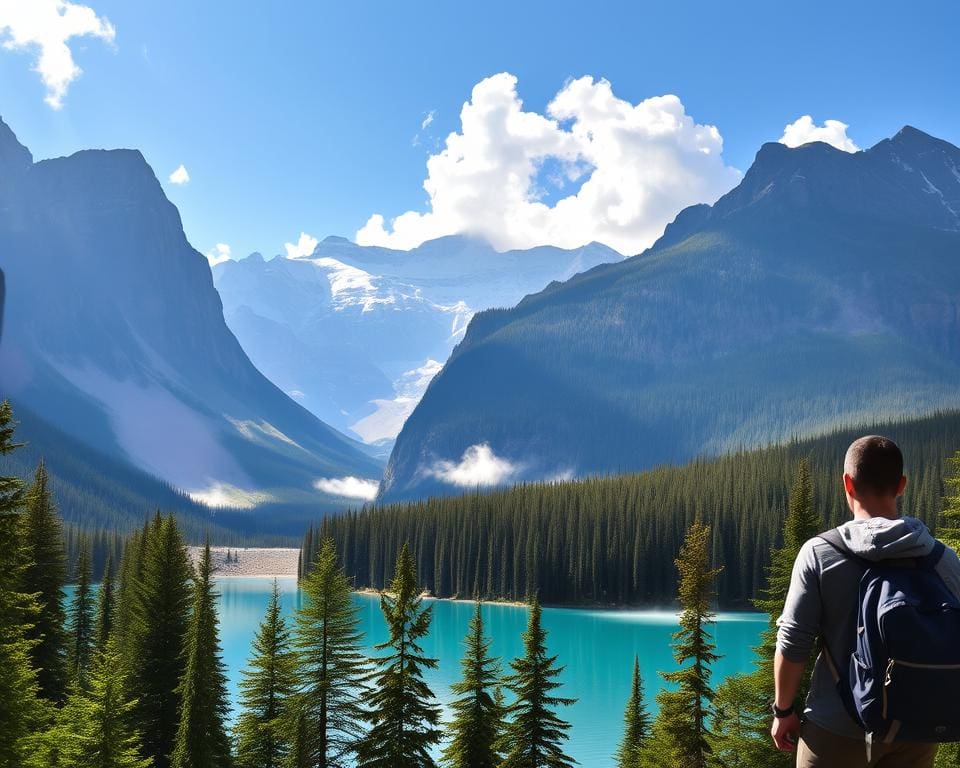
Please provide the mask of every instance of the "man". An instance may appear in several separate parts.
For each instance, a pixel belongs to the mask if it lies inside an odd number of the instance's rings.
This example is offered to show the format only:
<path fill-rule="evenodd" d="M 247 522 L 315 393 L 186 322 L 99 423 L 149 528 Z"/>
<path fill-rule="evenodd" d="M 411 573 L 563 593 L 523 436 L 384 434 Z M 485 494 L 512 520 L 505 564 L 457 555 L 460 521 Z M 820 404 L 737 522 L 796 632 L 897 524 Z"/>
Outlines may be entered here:
<path fill-rule="evenodd" d="M 797 752 L 797 768 L 930 768 L 935 758 L 938 745 L 906 742 L 874 745 L 868 763 L 864 731 L 847 711 L 838 693 L 826 652 L 843 674 L 856 642 L 857 607 L 861 567 L 817 536 L 804 544 L 798 554 L 782 616 L 778 620 L 778 640 L 774 663 L 775 693 L 771 734 L 778 749 Z M 892 440 L 875 435 L 856 439 L 845 455 L 843 484 L 852 519 L 838 529 L 851 553 L 869 561 L 926 556 L 934 548 L 935 540 L 920 520 L 899 514 L 897 502 L 906 487 L 901 450 Z M 793 707 L 807 661 L 819 637 L 825 649 L 816 660 L 802 720 Z M 948 547 L 935 568 L 950 590 L 960 597 L 960 559 Z"/>

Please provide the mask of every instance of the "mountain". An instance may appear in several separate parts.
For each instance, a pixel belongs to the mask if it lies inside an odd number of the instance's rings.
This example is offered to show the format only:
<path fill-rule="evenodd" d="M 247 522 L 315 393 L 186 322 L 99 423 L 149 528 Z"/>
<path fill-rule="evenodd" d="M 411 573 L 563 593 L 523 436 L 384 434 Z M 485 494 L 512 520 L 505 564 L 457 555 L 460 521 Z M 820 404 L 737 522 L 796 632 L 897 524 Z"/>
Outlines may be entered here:
<path fill-rule="evenodd" d="M 70 156 L 37 162 L 0 120 L 0 265 L 6 274 L 6 314 L 0 355 L 0 393 L 91 449 L 130 464 L 207 503 L 246 507 L 266 502 L 289 502 L 308 507 L 325 499 L 313 484 L 322 478 L 379 478 L 381 465 L 346 438 L 295 403 L 257 371 L 226 326 L 207 260 L 187 243 L 176 207 L 166 198 L 152 170 L 137 150 L 82 151 Z"/>
<path fill-rule="evenodd" d="M 515 309 L 480 312 L 398 437 L 380 493 L 385 500 L 453 492 L 466 486 L 561 476 L 581 476 L 639 469 L 820 432 L 835 425 L 958 406 L 960 395 L 960 149 L 909 127 L 866 151 L 849 154 L 818 142 L 792 149 L 779 144 L 764 144 L 741 184 L 712 206 L 700 205 L 682 211 L 654 247 L 621 263 L 601 266 L 524 299 Z"/>
<path fill-rule="evenodd" d="M 329 237 L 317 245 L 310 258 L 264 258 L 256 253 L 239 261 L 227 261 L 214 266 L 214 280 L 223 302 L 226 321 L 258 368 L 305 407 L 326 422 L 369 443 L 391 443 L 432 378 L 460 339 L 474 311 L 511 305 L 555 279 L 565 279 L 599 264 L 622 260 L 620 254 L 597 243 L 571 250 L 549 247 L 499 253 L 483 241 L 460 235 L 429 241 L 409 251 L 359 246 L 340 237 Z"/>

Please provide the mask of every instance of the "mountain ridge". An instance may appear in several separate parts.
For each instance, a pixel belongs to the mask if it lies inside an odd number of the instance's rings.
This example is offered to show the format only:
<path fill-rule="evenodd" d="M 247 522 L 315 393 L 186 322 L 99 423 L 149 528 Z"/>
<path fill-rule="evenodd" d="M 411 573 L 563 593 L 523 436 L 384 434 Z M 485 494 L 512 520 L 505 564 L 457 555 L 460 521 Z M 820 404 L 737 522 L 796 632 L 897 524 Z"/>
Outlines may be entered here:
<path fill-rule="evenodd" d="M 802 435 L 840 421 L 915 413 L 960 404 L 960 312 L 960 219 L 954 215 L 954 199 L 960 198 L 960 149 L 908 128 L 867 150 L 851 154 L 820 143 L 794 148 L 765 144 L 739 186 L 711 205 L 683 210 L 651 249 L 616 264 L 600 266 L 523 299 L 514 309 L 479 313 L 398 437 L 379 496 L 388 501 L 459 490 L 447 480 L 449 467 L 476 469 L 471 449 L 483 444 L 499 462 L 505 482 L 539 479 L 557 472 L 584 475 L 636 469 L 754 444 L 795 432 Z M 851 364 L 883 373 L 881 382 L 856 380 Z M 801 368 L 793 378 L 786 374 L 791 365 Z"/>
<path fill-rule="evenodd" d="M 0 164 L 13 162 L 19 170 L 0 179 L 0 256 L 7 279 L 7 315 L 0 357 L 0 389 L 73 436 L 201 498 L 205 492 L 229 487 L 250 498 L 294 499 L 302 505 L 327 499 L 311 486 L 317 478 L 332 475 L 379 476 L 379 464 L 357 445 L 289 399 L 256 370 L 224 322 L 222 307 L 206 259 L 187 242 L 178 210 L 166 197 L 158 179 L 139 150 L 88 150 L 24 165 L 25 155 L 10 128 L 0 128 Z"/>

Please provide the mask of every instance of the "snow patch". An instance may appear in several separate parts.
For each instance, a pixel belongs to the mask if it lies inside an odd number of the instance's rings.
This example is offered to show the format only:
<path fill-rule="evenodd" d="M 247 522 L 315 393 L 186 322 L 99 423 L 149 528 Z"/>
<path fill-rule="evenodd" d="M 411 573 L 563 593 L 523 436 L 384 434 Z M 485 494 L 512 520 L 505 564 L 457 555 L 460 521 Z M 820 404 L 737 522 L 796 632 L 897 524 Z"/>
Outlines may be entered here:
<path fill-rule="evenodd" d="M 268 493 L 243 489 L 226 483 L 215 482 L 205 488 L 187 491 L 188 496 L 194 501 L 212 508 L 225 508 L 250 509 L 272 500 L 272 496 Z"/>
<path fill-rule="evenodd" d="M 227 419 L 237 430 L 242 436 L 251 441 L 258 442 L 264 437 L 271 438 L 283 442 L 299 449 L 304 450 L 299 444 L 268 422 L 265 421 L 257 422 L 250 420 L 239 420 L 228 416 Z"/>
<path fill-rule="evenodd" d="M 394 382 L 395 397 L 391 399 L 376 399 L 371 401 L 377 410 L 354 424 L 349 428 L 367 444 L 394 439 L 399 435 L 405 422 L 422 398 L 430 382 L 442 368 L 444 364 L 429 358 L 423 366 L 406 372 Z"/>

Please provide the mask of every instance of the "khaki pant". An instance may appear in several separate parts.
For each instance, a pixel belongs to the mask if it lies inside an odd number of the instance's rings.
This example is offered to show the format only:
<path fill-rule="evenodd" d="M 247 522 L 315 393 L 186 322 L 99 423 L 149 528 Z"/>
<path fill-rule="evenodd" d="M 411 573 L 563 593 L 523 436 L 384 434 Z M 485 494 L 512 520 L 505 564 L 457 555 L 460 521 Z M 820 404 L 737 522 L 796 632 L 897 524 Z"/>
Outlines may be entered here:
<path fill-rule="evenodd" d="M 796 768 L 931 768 L 939 745 L 909 742 L 874 745 L 870 762 L 866 760 L 866 749 L 864 740 L 835 735 L 809 722 L 805 722 L 802 727 L 797 750 Z"/>

